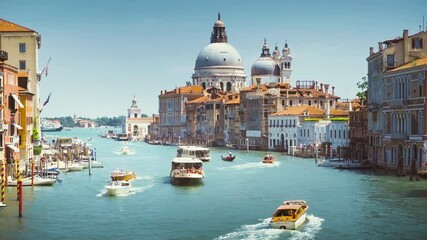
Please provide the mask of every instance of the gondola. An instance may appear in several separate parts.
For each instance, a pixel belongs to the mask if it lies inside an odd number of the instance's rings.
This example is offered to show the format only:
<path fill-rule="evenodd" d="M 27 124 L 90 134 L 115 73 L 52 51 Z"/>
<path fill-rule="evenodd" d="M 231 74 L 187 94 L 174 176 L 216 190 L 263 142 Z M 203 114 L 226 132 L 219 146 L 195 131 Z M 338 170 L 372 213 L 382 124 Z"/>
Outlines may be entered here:
<path fill-rule="evenodd" d="M 227 161 L 233 161 L 235 158 L 235 156 L 232 156 L 231 155 L 227 156 L 223 157 L 225 156 L 221 156 L 222 160 Z"/>

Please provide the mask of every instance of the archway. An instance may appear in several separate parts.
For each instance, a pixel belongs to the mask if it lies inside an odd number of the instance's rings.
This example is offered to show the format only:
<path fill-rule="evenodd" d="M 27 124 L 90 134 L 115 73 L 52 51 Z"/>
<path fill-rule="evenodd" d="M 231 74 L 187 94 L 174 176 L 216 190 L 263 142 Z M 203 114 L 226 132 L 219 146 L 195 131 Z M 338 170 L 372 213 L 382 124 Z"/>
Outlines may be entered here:
<path fill-rule="evenodd" d="M 418 173 L 417 165 L 418 153 L 417 145 L 415 144 L 413 144 L 411 148 L 411 165 L 410 170 L 411 168 L 410 175 L 410 179 L 412 182 L 414 175 L 417 181 L 419 180 Z"/>
<path fill-rule="evenodd" d="M 231 92 L 232 84 L 231 82 L 227 82 L 226 89 L 227 92 Z"/>
<path fill-rule="evenodd" d="M 397 153 L 397 176 L 405 176 L 404 163 L 403 148 L 401 143 L 398 144 Z"/>

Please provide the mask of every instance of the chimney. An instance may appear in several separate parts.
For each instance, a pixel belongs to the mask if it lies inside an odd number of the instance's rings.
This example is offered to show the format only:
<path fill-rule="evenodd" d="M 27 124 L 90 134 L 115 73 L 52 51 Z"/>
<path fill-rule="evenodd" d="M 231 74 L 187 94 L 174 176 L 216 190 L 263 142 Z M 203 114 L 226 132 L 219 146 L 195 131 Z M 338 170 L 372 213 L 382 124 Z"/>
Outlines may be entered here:
<path fill-rule="evenodd" d="M 371 47 L 369 48 L 370 52 L 370 56 L 374 54 L 373 47 Z"/>
<path fill-rule="evenodd" d="M 383 43 L 382 42 L 378 42 L 379 51 L 382 51 L 383 49 Z"/>
<path fill-rule="evenodd" d="M 408 31 L 409 30 L 405 29 L 403 31 L 403 38 L 409 37 L 408 36 Z"/>
<path fill-rule="evenodd" d="M 325 88 L 325 97 L 328 97 L 329 84 L 324 84 Z"/>
<path fill-rule="evenodd" d="M 161 89 L 161 94 L 159 95 L 163 95 L 163 91 Z"/>
<path fill-rule="evenodd" d="M 333 85 L 332 88 L 332 93 L 331 93 L 334 97 L 334 91 L 335 87 Z"/>

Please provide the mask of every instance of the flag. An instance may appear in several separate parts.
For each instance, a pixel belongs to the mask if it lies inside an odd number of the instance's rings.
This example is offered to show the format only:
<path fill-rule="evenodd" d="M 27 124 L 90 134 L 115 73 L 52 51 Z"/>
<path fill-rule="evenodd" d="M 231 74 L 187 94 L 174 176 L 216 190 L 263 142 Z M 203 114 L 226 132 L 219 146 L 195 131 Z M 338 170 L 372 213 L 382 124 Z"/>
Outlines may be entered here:
<path fill-rule="evenodd" d="M 43 107 L 48 103 L 50 99 L 51 93 L 48 95 L 48 97 L 44 103 L 42 107 Z"/>

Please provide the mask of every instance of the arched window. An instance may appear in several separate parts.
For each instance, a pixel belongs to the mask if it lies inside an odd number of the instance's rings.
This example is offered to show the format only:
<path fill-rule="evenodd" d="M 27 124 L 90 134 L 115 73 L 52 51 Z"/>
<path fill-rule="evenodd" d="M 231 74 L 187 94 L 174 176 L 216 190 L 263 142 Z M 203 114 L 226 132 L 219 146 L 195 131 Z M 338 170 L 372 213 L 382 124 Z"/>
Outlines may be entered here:
<path fill-rule="evenodd" d="M 232 86 L 231 82 L 227 82 L 226 89 L 227 92 L 230 92 L 232 87 Z"/>
<path fill-rule="evenodd" d="M 223 82 L 220 82 L 220 88 L 223 92 L 224 90 L 224 86 Z"/>
<path fill-rule="evenodd" d="M 206 83 L 204 81 L 202 84 L 203 89 L 206 89 Z"/>

